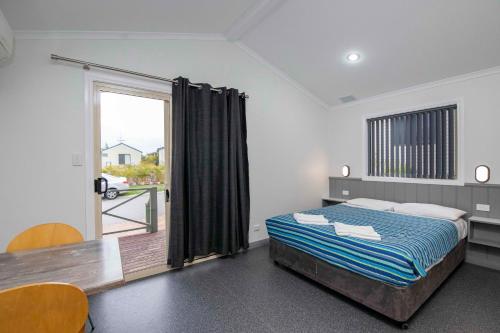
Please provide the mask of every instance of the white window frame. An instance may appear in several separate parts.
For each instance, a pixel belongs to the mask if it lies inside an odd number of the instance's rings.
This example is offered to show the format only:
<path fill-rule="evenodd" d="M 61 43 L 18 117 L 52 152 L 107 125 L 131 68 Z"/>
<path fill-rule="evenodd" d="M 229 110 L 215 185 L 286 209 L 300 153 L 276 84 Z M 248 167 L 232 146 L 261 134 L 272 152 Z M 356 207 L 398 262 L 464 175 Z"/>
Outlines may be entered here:
<path fill-rule="evenodd" d="M 458 98 L 451 101 L 450 100 L 429 104 L 422 104 L 403 109 L 399 109 L 388 112 L 381 112 L 363 115 L 362 118 L 362 177 L 362 181 L 375 181 L 388 182 L 409 183 L 426 184 L 449 185 L 464 185 L 464 169 L 465 165 L 464 160 L 464 107 L 463 98 Z M 367 119 L 415 111 L 428 109 L 453 104 L 457 105 L 457 179 L 431 179 L 417 178 L 395 177 L 368 176 L 368 133 Z"/>

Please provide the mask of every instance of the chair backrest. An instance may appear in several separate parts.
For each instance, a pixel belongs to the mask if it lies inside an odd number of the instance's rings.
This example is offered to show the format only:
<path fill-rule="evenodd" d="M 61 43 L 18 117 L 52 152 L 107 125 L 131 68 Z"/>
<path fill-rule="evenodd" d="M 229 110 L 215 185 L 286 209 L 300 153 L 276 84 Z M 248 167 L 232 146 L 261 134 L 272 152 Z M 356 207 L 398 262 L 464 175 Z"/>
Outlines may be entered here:
<path fill-rule="evenodd" d="M 84 292 L 79 288 L 71 284 L 57 283 L 40 283 L 16 287 L 0 291 L 0 332 L 30 333 L 34 332 L 41 333 L 71 333 L 84 332 L 86 319 L 88 315 L 88 299 Z"/>
<path fill-rule="evenodd" d="M 83 235 L 75 228 L 66 224 L 60 223 L 46 223 L 48 224 L 43 224 L 32 227 L 19 234 L 11 241 L 7 247 L 7 252 L 13 253 L 17 251 L 44 248 L 60 245 L 83 242 Z"/>

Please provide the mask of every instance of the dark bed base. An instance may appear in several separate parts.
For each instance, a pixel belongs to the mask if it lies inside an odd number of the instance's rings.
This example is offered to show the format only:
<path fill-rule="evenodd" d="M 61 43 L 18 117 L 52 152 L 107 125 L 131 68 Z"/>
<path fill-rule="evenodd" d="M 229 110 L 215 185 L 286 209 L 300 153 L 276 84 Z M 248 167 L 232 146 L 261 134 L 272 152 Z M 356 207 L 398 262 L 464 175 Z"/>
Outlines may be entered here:
<path fill-rule="evenodd" d="M 275 262 L 292 269 L 320 283 L 325 286 L 342 294 L 396 321 L 403 323 L 402 327 L 407 328 L 406 322 L 446 279 L 465 258 L 466 241 L 462 240 L 444 259 L 429 271 L 427 277 L 421 279 L 407 287 L 399 287 L 371 279 L 330 264 L 306 253 L 286 245 L 276 240 L 270 239 L 270 256 Z"/>

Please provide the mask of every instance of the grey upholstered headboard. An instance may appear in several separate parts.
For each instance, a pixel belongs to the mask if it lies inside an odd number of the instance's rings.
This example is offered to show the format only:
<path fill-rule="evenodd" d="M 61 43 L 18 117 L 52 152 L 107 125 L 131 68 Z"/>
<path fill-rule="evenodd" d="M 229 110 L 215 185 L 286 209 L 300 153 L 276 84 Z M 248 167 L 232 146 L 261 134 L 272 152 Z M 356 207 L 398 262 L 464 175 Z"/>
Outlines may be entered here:
<path fill-rule="evenodd" d="M 364 181 L 358 178 L 330 177 L 329 186 L 330 197 L 347 199 L 358 197 L 363 197 L 400 202 L 416 202 L 440 204 L 445 206 L 458 208 L 468 212 L 471 215 L 495 218 L 500 218 L 500 185 L 470 184 L 465 184 L 464 186 L 450 185 L 438 185 L 388 182 L 374 181 Z M 490 205 L 490 212 L 476 210 L 476 204 L 486 204 Z M 345 190 L 349 191 L 349 195 L 341 195 Z"/>

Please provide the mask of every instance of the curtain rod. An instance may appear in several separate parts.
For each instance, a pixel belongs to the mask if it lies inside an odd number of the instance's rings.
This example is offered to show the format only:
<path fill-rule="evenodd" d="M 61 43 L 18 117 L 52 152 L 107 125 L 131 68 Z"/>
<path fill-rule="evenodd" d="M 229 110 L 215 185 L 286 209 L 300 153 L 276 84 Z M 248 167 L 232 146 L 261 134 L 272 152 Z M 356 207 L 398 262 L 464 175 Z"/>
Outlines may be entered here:
<path fill-rule="evenodd" d="M 155 80 L 177 84 L 176 80 L 161 77 L 142 73 L 128 70 L 89 62 L 81 60 L 70 58 L 60 56 L 55 54 L 51 54 L 50 57 L 53 60 L 57 61 L 61 61 L 79 64 L 83 65 L 83 69 L 88 70 L 92 67 L 113 71 L 119 72 L 131 75 L 139 76 Z M 202 86 L 191 83 L 188 85 L 199 88 L 202 88 Z M 210 90 L 221 93 L 223 90 L 212 88 Z M 243 92 L 239 94 L 246 98 L 250 97 Z"/>

